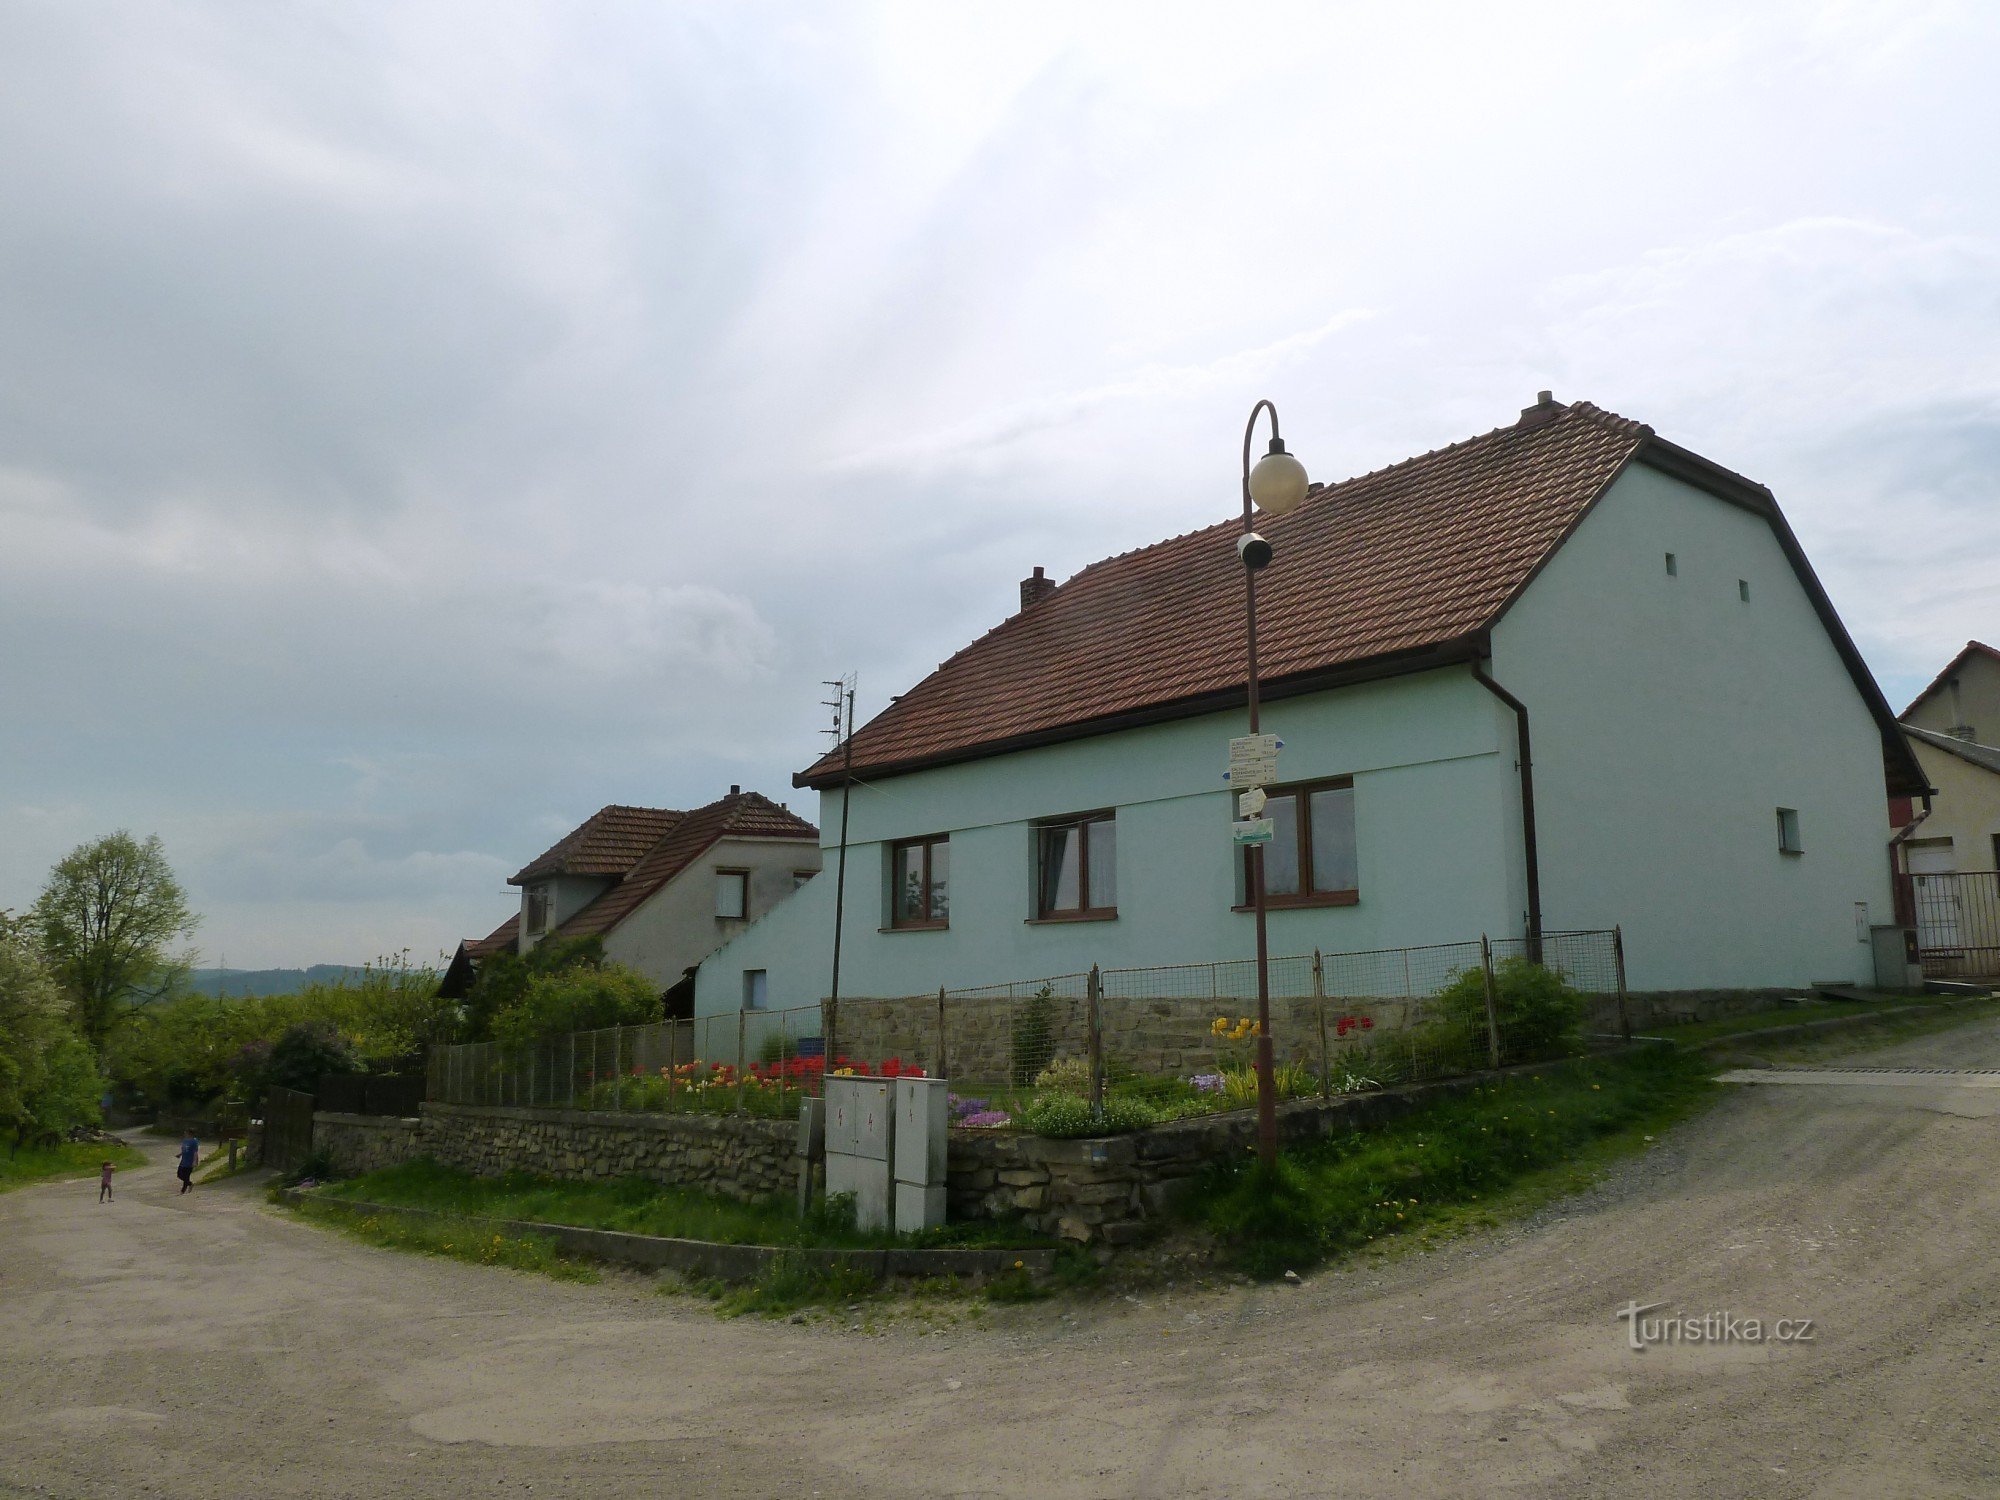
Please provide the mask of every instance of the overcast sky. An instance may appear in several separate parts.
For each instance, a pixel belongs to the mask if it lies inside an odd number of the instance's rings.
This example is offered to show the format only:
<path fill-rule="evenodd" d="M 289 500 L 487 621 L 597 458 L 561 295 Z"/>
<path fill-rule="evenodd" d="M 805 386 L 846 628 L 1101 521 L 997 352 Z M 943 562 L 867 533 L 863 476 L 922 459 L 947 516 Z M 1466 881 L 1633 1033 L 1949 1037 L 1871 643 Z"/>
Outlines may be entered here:
<path fill-rule="evenodd" d="M 2000 193 L 1996 7 L 1974 3 L 1371 5 L 935 5 L 110 4 L 0 1 L 0 907 L 28 905 L 54 859 L 111 828 L 159 833 L 202 914 L 201 955 L 241 967 L 433 955 L 506 914 L 506 876 L 604 802 L 699 805 L 739 782 L 812 809 L 787 779 L 818 752 L 820 679 L 858 668 L 864 717 L 1011 609 L 1032 565 L 1056 575 L 1229 513 L 1244 413 L 1268 393 L 1314 477 L 1331 481 L 1508 422 L 1540 387 L 1607 406 L 1772 487 L 1897 707 L 1970 636 L 2000 637 Z"/>

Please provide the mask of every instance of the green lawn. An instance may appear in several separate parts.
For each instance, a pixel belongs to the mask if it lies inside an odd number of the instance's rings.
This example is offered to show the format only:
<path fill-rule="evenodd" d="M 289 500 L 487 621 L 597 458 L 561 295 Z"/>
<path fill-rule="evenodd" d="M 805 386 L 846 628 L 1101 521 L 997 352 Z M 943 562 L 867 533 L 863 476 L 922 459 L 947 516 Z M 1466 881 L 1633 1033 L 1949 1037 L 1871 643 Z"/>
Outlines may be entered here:
<path fill-rule="evenodd" d="M 66 1144 L 52 1147 L 26 1147 L 12 1154 L 0 1147 L 0 1193 L 37 1182 L 70 1177 L 95 1177 L 103 1161 L 110 1160 L 121 1171 L 142 1165 L 144 1154 L 126 1145 Z"/>
<path fill-rule="evenodd" d="M 421 1159 L 334 1184 L 321 1190 L 326 1197 L 430 1210 L 466 1219 L 509 1219 L 725 1243 L 797 1247 L 868 1248 L 889 1245 L 1019 1246 L 1044 1242 L 1016 1226 L 982 1221 L 957 1222 L 919 1236 L 861 1232 L 825 1211 L 801 1222 L 788 1199 L 750 1203 L 634 1178 L 608 1183 L 574 1183 L 513 1173 L 496 1180 L 479 1178 Z"/>
<path fill-rule="evenodd" d="M 1657 1134 L 1700 1107 L 1710 1096 L 1713 1069 L 1696 1054 L 1658 1046 L 1640 1052 L 1519 1075 L 1434 1102 L 1382 1128 L 1358 1132 L 1281 1157 L 1275 1175 L 1254 1164 L 1212 1170 L 1188 1197 L 1185 1211 L 1222 1241 L 1238 1264 L 1255 1275 L 1274 1276 L 1415 1232 L 1456 1231 L 1578 1188 L 1618 1156 L 1640 1150 Z"/>

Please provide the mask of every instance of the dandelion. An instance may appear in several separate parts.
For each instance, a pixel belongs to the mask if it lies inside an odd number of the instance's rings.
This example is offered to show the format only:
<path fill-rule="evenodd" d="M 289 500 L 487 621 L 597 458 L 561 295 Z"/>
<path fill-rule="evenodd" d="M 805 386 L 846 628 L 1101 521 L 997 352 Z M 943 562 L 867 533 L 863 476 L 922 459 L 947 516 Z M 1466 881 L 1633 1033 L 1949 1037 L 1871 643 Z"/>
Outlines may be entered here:
<path fill-rule="evenodd" d="M 1021 1260 L 1015 1260 L 1013 1269 L 1018 1270 L 1024 1269 L 1024 1262 Z"/>

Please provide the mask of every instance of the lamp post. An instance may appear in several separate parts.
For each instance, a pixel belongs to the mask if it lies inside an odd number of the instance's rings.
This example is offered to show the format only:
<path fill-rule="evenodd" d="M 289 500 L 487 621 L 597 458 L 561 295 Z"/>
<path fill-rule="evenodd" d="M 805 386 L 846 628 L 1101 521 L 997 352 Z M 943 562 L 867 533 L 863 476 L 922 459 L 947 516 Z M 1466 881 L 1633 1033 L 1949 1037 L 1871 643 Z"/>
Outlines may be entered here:
<path fill-rule="evenodd" d="M 1254 405 L 1244 432 L 1242 472 L 1243 533 L 1238 542 L 1239 557 L 1244 566 L 1247 652 L 1247 702 L 1250 734 L 1260 734 L 1260 705 L 1257 654 L 1257 575 L 1272 560 L 1272 547 L 1254 529 L 1253 506 L 1271 516 L 1283 516 L 1295 510 L 1305 500 L 1308 484 L 1305 468 L 1283 447 L 1275 405 L 1265 398 Z M 1249 894 L 1254 914 L 1258 997 L 1256 1067 L 1258 1087 L 1258 1144 L 1260 1159 L 1267 1168 L 1275 1166 L 1277 1154 L 1276 1099 L 1270 1020 L 1267 917 L 1263 844 L 1250 843 L 1248 865 Z M 1252 467 L 1250 450 L 1259 413 L 1270 413 L 1271 436 L 1267 453 Z"/>

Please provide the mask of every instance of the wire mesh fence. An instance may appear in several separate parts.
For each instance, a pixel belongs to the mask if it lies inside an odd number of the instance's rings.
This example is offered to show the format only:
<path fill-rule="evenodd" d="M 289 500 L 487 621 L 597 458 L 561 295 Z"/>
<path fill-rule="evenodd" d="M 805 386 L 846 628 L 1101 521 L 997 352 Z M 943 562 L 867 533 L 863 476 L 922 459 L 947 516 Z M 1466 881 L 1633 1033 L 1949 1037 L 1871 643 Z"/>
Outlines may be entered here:
<path fill-rule="evenodd" d="M 954 1122 L 977 1126 L 1019 1125 L 1036 1100 L 1060 1093 L 1086 1097 L 1096 1108 L 1123 1098 L 1164 1119 L 1255 1103 L 1259 1036 L 1256 963 L 1250 959 L 1103 970 L 913 996 L 846 998 L 790 1010 L 754 1010 L 575 1034 L 524 1047 L 488 1042 L 432 1049 L 428 1096 L 444 1103 L 629 1112 L 695 1112 L 792 1117 L 801 1099 L 820 1094 L 828 1072 L 884 1076 L 919 1073 L 952 1080 Z M 1281 1098 L 1326 1097 L 1400 1083 L 1427 1081 L 1574 1052 L 1582 1039 L 1582 996 L 1624 996 L 1621 943 L 1617 931 L 1586 931 L 1363 952 L 1286 955 L 1267 960 L 1273 1076 Z"/>

